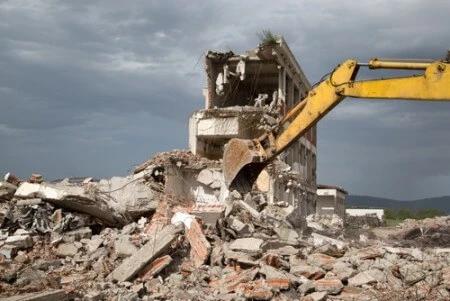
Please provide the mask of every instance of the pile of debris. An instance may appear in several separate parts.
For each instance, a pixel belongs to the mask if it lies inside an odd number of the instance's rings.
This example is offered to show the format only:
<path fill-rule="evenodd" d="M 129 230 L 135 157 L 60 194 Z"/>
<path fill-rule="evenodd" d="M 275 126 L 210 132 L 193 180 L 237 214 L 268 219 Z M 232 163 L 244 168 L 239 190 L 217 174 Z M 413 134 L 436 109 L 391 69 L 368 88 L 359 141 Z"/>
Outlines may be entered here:
<path fill-rule="evenodd" d="M 303 232 L 294 226 L 296 217 L 292 206 L 283 203 L 269 204 L 262 193 L 254 192 L 242 195 L 236 191 L 230 192 L 220 214 L 196 211 L 192 202 L 175 198 L 165 192 L 165 173 L 167 164 L 178 166 L 210 166 L 219 162 L 207 162 L 185 152 L 162 153 L 139 166 L 131 176 L 97 181 L 90 178 L 74 182 L 69 179 L 50 184 L 37 175 L 25 182 L 9 175 L 0 184 L 0 295 L 7 300 L 294 300 L 404 300 L 410 298 L 430 300 L 448 300 L 450 296 L 450 248 L 430 248 L 398 247 L 368 239 L 352 241 L 343 237 L 327 236 L 315 227 Z M 318 227 L 331 227 L 340 220 L 320 221 L 311 217 L 309 223 Z M 435 219 L 440 228 L 450 226 L 449 218 Z M 409 222 L 398 229 L 409 229 Z M 432 220 L 423 223 L 433 224 Z"/>

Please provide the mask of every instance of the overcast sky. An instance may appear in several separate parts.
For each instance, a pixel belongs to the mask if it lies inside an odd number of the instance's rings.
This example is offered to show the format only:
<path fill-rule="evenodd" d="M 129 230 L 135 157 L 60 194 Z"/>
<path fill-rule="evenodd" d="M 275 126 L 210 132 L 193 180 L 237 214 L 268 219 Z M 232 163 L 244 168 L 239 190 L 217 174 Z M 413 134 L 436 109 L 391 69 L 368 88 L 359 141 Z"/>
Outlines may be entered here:
<path fill-rule="evenodd" d="M 131 168 L 156 152 L 187 147 L 187 121 L 191 112 L 203 106 L 201 90 L 205 84 L 201 57 L 208 49 L 241 51 L 255 47 L 258 42 L 257 32 L 269 29 L 284 36 L 310 81 L 315 82 L 342 60 L 354 57 L 363 61 L 375 56 L 406 58 L 443 58 L 450 45 L 450 1 L 391 0 L 387 1 L 178 1 L 61 1 L 0 1 L 0 173 L 12 172 L 24 178 L 37 171 L 49 179 L 70 176 L 91 176 L 102 177 L 126 174 Z M 320 122 L 318 130 L 318 178 L 320 183 L 341 185 L 352 193 L 407 199 L 450 194 L 450 103 L 420 103 L 347 100 Z"/>

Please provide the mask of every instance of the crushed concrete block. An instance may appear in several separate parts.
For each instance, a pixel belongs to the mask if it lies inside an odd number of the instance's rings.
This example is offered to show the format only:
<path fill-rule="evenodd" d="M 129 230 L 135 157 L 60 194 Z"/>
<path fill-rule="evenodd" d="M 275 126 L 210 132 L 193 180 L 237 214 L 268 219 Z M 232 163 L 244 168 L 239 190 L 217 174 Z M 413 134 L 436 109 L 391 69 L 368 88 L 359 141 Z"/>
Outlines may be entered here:
<path fill-rule="evenodd" d="M 296 244 L 299 237 L 298 233 L 294 230 L 286 227 L 279 227 L 273 229 L 274 231 L 278 236 L 281 240 L 286 241 L 294 245 Z"/>
<path fill-rule="evenodd" d="M 252 281 L 244 283 L 240 283 L 236 288 L 236 292 L 237 292 L 245 297 L 245 298 L 253 300 L 269 300 L 273 297 L 273 293 L 269 286 L 268 286 L 264 280 L 255 280 L 257 281 Z"/>
<path fill-rule="evenodd" d="M 371 300 L 370 296 L 365 296 L 366 289 L 355 287 L 349 286 L 345 286 L 342 290 L 339 295 L 339 297 L 343 300 Z"/>
<path fill-rule="evenodd" d="M 10 215 L 12 210 L 10 204 L 7 203 L 0 203 L 0 229 L 5 223 L 5 221 L 11 217 Z M 1 202 L 1 199 L 0 201 Z"/>
<path fill-rule="evenodd" d="M 403 280 L 407 285 L 412 285 L 424 279 L 425 279 L 426 275 L 425 271 L 423 269 L 420 265 L 414 264 L 406 264 L 408 265 L 404 265 L 400 266 L 399 270 Z"/>
<path fill-rule="evenodd" d="M 28 199 L 19 199 L 16 201 L 16 205 L 17 207 L 26 206 L 30 206 L 39 205 L 43 203 L 42 199 L 38 198 L 30 198 Z"/>
<path fill-rule="evenodd" d="M 194 219 L 191 222 L 189 227 L 185 227 L 185 231 L 186 237 L 189 242 L 191 248 L 190 251 L 190 257 L 195 267 L 198 267 L 204 264 L 207 260 L 211 251 L 211 246 L 203 233 L 201 226 L 194 217 Z"/>
<path fill-rule="evenodd" d="M 195 204 L 193 210 L 192 208 L 191 214 L 199 218 L 203 221 L 204 224 L 208 225 L 215 226 L 218 220 L 219 219 L 224 216 L 225 209 L 225 205 L 223 203 L 219 203 L 215 202 L 217 203 L 197 203 Z"/>
<path fill-rule="evenodd" d="M 251 281 L 253 280 L 258 272 L 258 268 L 255 267 L 250 269 L 238 271 L 234 271 L 227 274 L 221 278 L 216 280 L 210 281 L 209 285 L 215 289 L 222 293 L 229 293 L 235 291 L 235 290 L 239 284 Z"/>
<path fill-rule="evenodd" d="M 385 274 L 381 271 L 376 269 L 370 269 L 372 270 L 367 270 L 359 273 L 352 277 L 348 279 L 348 282 L 350 286 L 361 286 L 365 284 L 369 284 L 379 282 L 385 282 L 386 278 Z"/>
<path fill-rule="evenodd" d="M 86 248 L 89 254 L 91 254 L 95 252 L 102 244 L 103 243 L 103 239 L 101 236 L 97 235 L 93 235 L 90 240 L 86 243 Z"/>
<path fill-rule="evenodd" d="M 384 246 L 383 248 L 389 253 L 398 255 L 403 256 L 408 256 L 418 261 L 422 261 L 424 256 L 422 251 L 420 249 L 416 248 L 399 248 Z"/>
<path fill-rule="evenodd" d="M 321 292 L 325 291 L 326 292 L 330 294 L 337 294 L 342 290 L 344 286 L 341 281 L 341 280 L 334 278 L 336 279 L 323 279 L 317 280 L 314 282 L 315 288 L 316 291 Z"/>
<path fill-rule="evenodd" d="M 262 265 L 259 272 L 262 274 L 266 275 L 266 279 L 289 279 L 285 272 L 279 270 L 269 265 Z"/>
<path fill-rule="evenodd" d="M 236 251 L 239 251 L 251 253 L 259 253 L 261 250 L 261 245 L 265 242 L 261 239 L 255 238 L 249 237 L 251 238 L 241 238 L 237 239 L 230 244 L 229 248 Z"/>
<path fill-rule="evenodd" d="M 127 257 L 132 255 L 138 251 L 138 248 L 131 242 L 130 237 L 129 235 L 121 235 L 115 240 L 114 245 L 114 249 L 117 256 L 122 257 Z"/>
<path fill-rule="evenodd" d="M 65 291 L 61 289 L 62 290 L 51 290 L 43 292 L 34 293 L 30 293 L 19 295 L 14 296 L 12 297 L 2 298 L 2 301 L 62 301 L 69 300 Z"/>
<path fill-rule="evenodd" d="M 76 255 L 78 251 L 79 248 L 73 243 L 62 243 L 58 245 L 55 252 L 57 256 L 62 257 L 72 257 Z"/>
<path fill-rule="evenodd" d="M 251 224 L 241 222 L 238 218 L 234 218 L 234 217 L 228 219 L 229 224 L 228 222 L 229 227 L 233 230 L 239 235 L 244 235 L 252 233 L 254 230 Z"/>
<path fill-rule="evenodd" d="M 298 291 L 303 295 L 305 295 L 309 293 L 314 292 L 315 288 L 314 281 L 311 281 L 309 280 L 304 282 L 298 287 Z"/>
<path fill-rule="evenodd" d="M 286 256 L 295 255 L 299 253 L 299 249 L 296 248 L 289 245 L 285 246 L 283 246 L 278 248 L 270 249 L 269 249 L 265 252 L 272 254 L 276 254 L 282 256 Z"/>
<path fill-rule="evenodd" d="M 173 261 L 172 257 L 169 255 L 165 255 L 158 258 L 153 261 L 140 272 L 140 278 L 145 281 L 150 279 L 152 278 L 160 272 L 166 267 Z"/>
<path fill-rule="evenodd" d="M 380 258 L 384 256 L 385 252 L 382 248 L 376 247 L 366 247 L 368 248 L 364 248 L 357 251 L 357 258 L 364 260 L 371 259 Z"/>
<path fill-rule="evenodd" d="M 16 246 L 19 249 L 24 249 L 29 248 L 33 246 L 33 241 L 30 235 L 15 235 L 14 236 L 10 236 L 6 239 L 5 243 L 7 244 Z"/>
<path fill-rule="evenodd" d="M 340 279 L 342 282 L 342 280 L 346 280 L 355 274 L 355 271 L 350 264 L 347 263 L 342 261 L 337 261 L 333 266 L 332 272 L 336 275 L 336 277 Z"/>
<path fill-rule="evenodd" d="M 105 299 L 105 296 L 103 292 L 95 291 L 91 291 L 84 295 L 83 300 L 84 301 L 100 301 Z"/>
<path fill-rule="evenodd" d="M 291 266 L 290 271 L 291 274 L 298 276 L 303 276 L 309 279 L 310 279 L 314 280 L 323 278 L 325 275 L 325 271 L 319 267 L 312 266 L 304 264 L 298 264 L 300 265 L 295 265 Z"/>
<path fill-rule="evenodd" d="M 78 241 L 82 239 L 87 239 L 91 237 L 92 235 L 92 230 L 88 227 L 83 227 L 73 231 L 65 232 L 62 239 L 65 242 L 71 242 Z"/>
<path fill-rule="evenodd" d="M 324 254 L 319 253 L 315 253 L 308 256 L 307 261 L 308 264 L 322 268 L 327 271 L 332 270 L 334 264 L 336 260 L 335 258 Z"/>
<path fill-rule="evenodd" d="M 17 189 L 17 186 L 14 185 L 7 182 L 0 181 L 0 201 L 9 201 L 14 195 Z"/>
<path fill-rule="evenodd" d="M 224 252 L 225 262 L 227 264 L 231 261 L 239 263 L 244 265 L 251 266 L 258 266 L 258 261 L 256 261 L 252 255 L 247 253 L 229 250 L 228 248 L 225 248 Z"/>
<path fill-rule="evenodd" d="M 342 249 L 347 247 L 347 243 L 344 242 L 336 239 L 332 238 L 316 233 L 312 233 L 311 236 L 313 240 L 313 245 L 317 247 L 324 245 L 328 243 L 335 246 L 339 249 Z"/>
<path fill-rule="evenodd" d="M 322 301 L 326 300 L 327 294 L 327 292 L 314 292 L 310 294 L 301 298 L 300 300 L 303 301 Z"/>
<path fill-rule="evenodd" d="M 200 183 L 205 185 L 208 186 L 214 181 L 214 173 L 212 170 L 208 169 L 204 169 L 202 170 L 201 170 L 197 177 L 197 181 Z"/>
<path fill-rule="evenodd" d="M 242 200 L 238 200 L 237 203 L 240 207 L 250 213 L 250 214 L 254 219 L 259 220 L 261 217 L 260 213 L 255 209 L 248 204 Z"/>
<path fill-rule="evenodd" d="M 6 245 L 1 246 L 0 251 L 0 255 L 4 256 L 6 259 L 11 260 L 17 253 L 17 247 L 13 245 L 9 245 L 5 244 Z"/>
<path fill-rule="evenodd" d="M 133 278 L 138 273 L 151 261 L 163 253 L 178 236 L 177 234 L 181 232 L 183 228 L 181 225 L 168 225 L 161 230 L 154 238 L 149 241 L 131 256 L 127 258 L 111 273 L 111 277 L 116 280 L 121 282 L 129 280 Z"/>

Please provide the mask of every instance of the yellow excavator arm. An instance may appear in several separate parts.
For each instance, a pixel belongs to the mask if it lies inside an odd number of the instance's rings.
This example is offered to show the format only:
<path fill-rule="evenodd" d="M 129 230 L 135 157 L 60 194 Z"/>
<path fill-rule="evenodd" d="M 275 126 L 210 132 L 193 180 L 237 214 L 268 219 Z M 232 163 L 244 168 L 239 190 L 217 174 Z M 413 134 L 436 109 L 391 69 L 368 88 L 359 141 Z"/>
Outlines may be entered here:
<path fill-rule="evenodd" d="M 249 191 L 257 177 L 264 167 L 277 155 L 303 135 L 325 115 L 346 97 L 373 99 L 402 99 L 422 101 L 450 101 L 450 63 L 441 61 L 416 61 L 371 59 L 367 64 L 360 64 L 355 60 L 348 60 L 337 66 L 328 77 L 310 90 L 305 98 L 287 113 L 280 123 L 277 131 L 268 132 L 256 139 L 248 140 L 234 138 L 227 143 L 224 150 L 223 163 L 223 169 L 226 184 L 232 189 L 237 189 L 241 191 Z M 362 65 L 374 69 L 423 70 L 423 74 L 404 77 L 355 81 L 359 69 Z"/>

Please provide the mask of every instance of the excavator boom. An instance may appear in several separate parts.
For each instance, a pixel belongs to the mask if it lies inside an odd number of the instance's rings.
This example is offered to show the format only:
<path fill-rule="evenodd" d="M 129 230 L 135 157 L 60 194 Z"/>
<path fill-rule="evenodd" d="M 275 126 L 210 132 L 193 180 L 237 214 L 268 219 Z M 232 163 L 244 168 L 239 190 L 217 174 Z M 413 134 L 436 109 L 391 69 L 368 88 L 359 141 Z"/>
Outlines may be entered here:
<path fill-rule="evenodd" d="M 236 189 L 240 191 L 249 191 L 259 174 L 270 161 L 293 143 L 337 105 L 346 97 L 393 100 L 398 99 L 425 101 L 450 101 L 450 63 L 440 61 L 421 61 L 387 60 L 374 59 L 365 64 L 361 64 L 354 60 L 348 60 L 337 66 L 328 77 L 309 91 L 306 97 L 287 113 L 280 123 L 277 131 L 268 132 L 256 139 L 250 140 L 233 138 L 229 141 L 224 149 L 223 164 L 224 175 L 226 184 L 232 189 Z M 404 77 L 394 78 L 354 81 L 361 66 L 366 66 L 372 69 L 423 70 L 423 74 Z"/>

